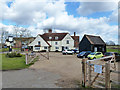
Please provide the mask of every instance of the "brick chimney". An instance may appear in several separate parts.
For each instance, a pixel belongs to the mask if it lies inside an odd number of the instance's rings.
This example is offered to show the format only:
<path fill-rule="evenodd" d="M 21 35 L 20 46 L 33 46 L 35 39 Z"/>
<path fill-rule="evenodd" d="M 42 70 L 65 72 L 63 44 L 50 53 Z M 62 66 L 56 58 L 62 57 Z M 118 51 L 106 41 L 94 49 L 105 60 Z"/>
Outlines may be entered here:
<path fill-rule="evenodd" d="M 48 33 L 52 33 L 52 29 L 50 29 L 49 28 Z"/>
<path fill-rule="evenodd" d="M 76 36 L 76 32 L 74 32 L 74 36 Z"/>

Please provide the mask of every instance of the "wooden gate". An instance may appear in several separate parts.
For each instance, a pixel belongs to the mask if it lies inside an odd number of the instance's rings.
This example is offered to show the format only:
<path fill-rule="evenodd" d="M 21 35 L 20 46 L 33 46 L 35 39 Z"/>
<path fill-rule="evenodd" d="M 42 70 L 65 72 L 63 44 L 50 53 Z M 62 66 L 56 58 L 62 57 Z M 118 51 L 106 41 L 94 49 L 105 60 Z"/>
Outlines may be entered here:
<path fill-rule="evenodd" d="M 115 55 L 111 56 L 105 57 L 99 59 L 91 60 L 85 59 L 87 58 L 82 59 L 82 78 L 83 76 L 82 84 L 84 87 L 87 86 L 95 88 L 111 88 L 111 82 L 112 82 L 116 83 L 115 82 L 111 80 L 110 75 L 111 72 L 117 72 L 116 69 L 115 59 Z M 104 59 L 108 59 L 108 58 L 110 59 L 110 58 L 112 59 L 108 61 L 104 61 Z M 115 63 L 111 63 L 111 61 L 113 62 Z M 112 64 L 114 65 L 111 65 Z M 118 83 L 119 85 L 119 82 Z"/>
<path fill-rule="evenodd" d="M 38 58 L 43 57 L 49 60 L 49 52 L 38 52 L 34 53 L 26 53 L 26 65 L 31 63 L 31 61 L 32 63 L 34 59 L 38 57 Z"/>

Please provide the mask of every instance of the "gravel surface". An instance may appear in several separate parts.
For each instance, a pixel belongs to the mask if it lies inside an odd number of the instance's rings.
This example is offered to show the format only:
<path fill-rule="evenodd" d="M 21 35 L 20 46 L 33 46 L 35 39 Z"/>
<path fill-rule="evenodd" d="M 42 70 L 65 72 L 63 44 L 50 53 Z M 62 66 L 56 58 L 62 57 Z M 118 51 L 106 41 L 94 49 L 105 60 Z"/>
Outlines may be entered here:
<path fill-rule="evenodd" d="M 38 61 L 28 69 L 19 70 L 9 71 L 3 71 L 3 82 L 3 88 L 57 88 L 62 86 L 67 85 L 67 87 L 71 87 L 71 83 L 72 85 L 74 82 L 74 80 L 76 80 L 80 81 L 81 77 L 81 60 L 76 57 L 76 55 L 62 55 L 61 53 L 57 53 L 51 52 L 50 55 L 50 60 L 47 60 L 45 57 L 41 56 L 40 57 L 39 61 Z M 64 82 L 64 83 L 61 82 L 65 81 Z M 60 86 L 59 84 L 60 82 Z M 63 83 L 64 85 L 62 85 Z"/>
<path fill-rule="evenodd" d="M 59 88 L 59 87 L 55 85 L 56 81 L 56 80 L 60 79 L 60 75 L 52 73 L 47 71 L 47 72 L 43 70 L 35 70 L 29 69 L 25 69 L 23 70 L 8 71 L 4 71 L 2 75 L 2 84 L 3 88 Z"/>
<path fill-rule="evenodd" d="M 62 53 L 58 53 L 50 52 L 50 58 L 48 61 L 47 59 L 42 57 L 41 55 L 40 60 L 30 67 L 31 69 L 35 69 L 37 70 L 41 69 L 55 73 L 62 75 L 62 77 L 68 78 L 71 79 L 75 79 L 80 80 L 82 75 L 81 73 L 82 69 L 81 66 L 82 68 L 81 64 L 82 66 L 81 61 L 82 60 L 76 57 L 78 56 L 74 55 L 62 55 Z"/>

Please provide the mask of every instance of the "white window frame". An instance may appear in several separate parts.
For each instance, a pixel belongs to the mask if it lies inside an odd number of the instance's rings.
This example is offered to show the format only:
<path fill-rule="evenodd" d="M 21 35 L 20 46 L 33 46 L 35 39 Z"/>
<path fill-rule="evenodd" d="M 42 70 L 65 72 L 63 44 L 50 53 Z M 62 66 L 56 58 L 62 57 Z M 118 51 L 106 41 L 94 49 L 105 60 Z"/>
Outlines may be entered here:
<path fill-rule="evenodd" d="M 52 39 L 52 37 L 49 37 L 49 39 Z"/>
<path fill-rule="evenodd" d="M 94 47 L 94 52 L 97 52 L 98 48 L 97 50 L 97 47 Z"/>
<path fill-rule="evenodd" d="M 42 45 L 41 44 L 41 42 L 39 41 L 38 41 L 38 45 Z M 39 43 L 40 42 L 40 44 Z"/>
<path fill-rule="evenodd" d="M 35 47 L 35 50 L 40 50 L 40 47 Z"/>
<path fill-rule="evenodd" d="M 48 49 L 47 45 L 46 47 L 45 45 L 44 49 Z"/>
<path fill-rule="evenodd" d="M 55 42 L 55 45 L 58 45 L 58 42 Z"/>
<path fill-rule="evenodd" d="M 67 39 L 66 44 L 70 44 L 70 41 L 68 40 Z"/>
<path fill-rule="evenodd" d="M 60 47 L 55 47 L 56 50 L 60 49 L 58 48 Z"/>
<path fill-rule="evenodd" d="M 57 37 L 56 35 L 55 40 L 58 40 L 58 36 Z"/>

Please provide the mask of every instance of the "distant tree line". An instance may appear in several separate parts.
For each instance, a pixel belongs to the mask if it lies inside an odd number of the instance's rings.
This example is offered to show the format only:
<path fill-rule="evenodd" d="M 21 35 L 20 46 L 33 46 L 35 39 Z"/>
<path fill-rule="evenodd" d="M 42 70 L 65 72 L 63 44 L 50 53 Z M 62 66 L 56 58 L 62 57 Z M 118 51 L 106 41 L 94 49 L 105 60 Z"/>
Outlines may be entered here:
<path fill-rule="evenodd" d="M 1 39 L 1 42 L 2 44 L 5 43 L 6 39 L 9 37 L 7 36 L 20 37 L 32 37 L 31 31 L 25 28 L 19 28 L 15 26 L 13 28 L 13 32 L 12 33 L 7 31 L 5 27 L 2 27 L 0 31 L 1 35 L 0 34 L 1 38 L 0 36 Z"/>
<path fill-rule="evenodd" d="M 105 45 L 116 45 L 113 41 L 109 41 L 105 43 L 107 44 Z"/>

